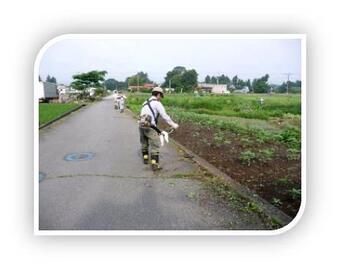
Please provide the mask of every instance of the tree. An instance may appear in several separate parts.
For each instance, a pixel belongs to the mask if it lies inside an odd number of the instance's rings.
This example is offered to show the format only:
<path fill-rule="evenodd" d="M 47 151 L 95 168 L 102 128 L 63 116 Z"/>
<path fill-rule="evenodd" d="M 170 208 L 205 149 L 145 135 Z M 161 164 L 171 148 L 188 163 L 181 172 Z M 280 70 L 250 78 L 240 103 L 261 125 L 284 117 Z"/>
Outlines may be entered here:
<path fill-rule="evenodd" d="M 177 90 L 184 89 L 182 90 L 187 91 L 194 90 L 197 86 L 197 79 L 198 75 L 196 71 L 194 69 L 190 70 L 186 70 L 186 68 L 182 66 L 177 66 L 170 71 L 166 73 L 165 81 L 162 86 L 167 88 L 171 80 L 171 87 L 176 89 Z"/>
<path fill-rule="evenodd" d="M 219 84 L 226 84 L 226 77 L 223 73 L 220 77 L 219 75 L 218 82 L 219 80 Z"/>
<path fill-rule="evenodd" d="M 48 73 L 46 80 L 46 82 L 55 83 L 56 85 L 57 81 L 56 78 L 52 76 L 52 78 Z"/>
<path fill-rule="evenodd" d="M 224 84 L 230 86 L 231 82 L 230 78 L 227 75 L 223 74 L 220 76 L 216 76 L 218 77 L 212 76 L 210 77 L 208 74 L 205 79 L 205 83 L 218 84 L 216 83 L 220 84 Z"/>
<path fill-rule="evenodd" d="M 123 81 L 119 81 L 115 79 L 111 78 L 106 80 L 105 80 L 104 84 L 107 90 L 113 91 L 114 90 L 119 90 L 126 89 L 127 87 L 127 83 Z"/>
<path fill-rule="evenodd" d="M 166 73 L 165 81 L 162 86 L 165 87 L 167 87 L 170 83 L 170 79 L 171 81 L 171 87 L 176 88 L 178 88 L 182 86 L 181 83 L 181 77 L 186 70 L 186 68 L 182 66 L 177 66 L 172 70 Z"/>
<path fill-rule="evenodd" d="M 267 73 L 266 75 L 258 79 L 254 79 L 252 85 L 252 89 L 254 93 L 267 93 L 269 91 L 270 87 L 270 85 L 268 83 L 269 76 Z"/>
<path fill-rule="evenodd" d="M 217 78 L 214 76 L 212 76 L 211 79 L 211 83 L 213 84 L 217 84 Z"/>
<path fill-rule="evenodd" d="M 227 76 L 226 77 L 226 83 L 229 87 L 231 83 L 231 82 L 230 78 Z"/>
<path fill-rule="evenodd" d="M 112 90 L 118 89 L 118 81 L 112 78 L 105 80 L 104 84 L 107 90 L 114 91 Z"/>
<path fill-rule="evenodd" d="M 105 81 L 105 75 L 108 73 L 105 71 L 100 71 L 94 70 L 87 73 L 83 73 L 79 74 L 73 76 L 74 81 L 71 84 L 71 86 L 78 90 L 84 90 L 91 87 L 103 87 L 102 82 Z"/>
<path fill-rule="evenodd" d="M 249 78 L 246 82 L 246 85 L 244 86 L 247 86 L 249 90 L 249 91 L 253 91 L 250 79 Z"/>
<path fill-rule="evenodd" d="M 197 83 L 198 73 L 193 69 L 191 70 L 189 70 L 183 73 L 181 77 L 181 83 L 184 89 L 187 90 L 192 91 L 197 87 Z"/>
<path fill-rule="evenodd" d="M 137 74 L 130 77 L 128 77 L 126 82 L 131 86 L 142 86 L 146 83 L 152 83 L 152 81 L 148 78 L 148 74 L 143 72 L 138 72 Z"/>
<path fill-rule="evenodd" d="M 236 88 L 237 88 L 239 80 L 237 75 L 232 78 L 232 83 L 235 87 Z"/>
<path fill-rule="evenodd" d="M 288 92 L 291 93 L 297 93 L 301 92 L 301 81 L 299 80 L 294 81 L 296 82 L 290 81 L 288 83 Z M 280 93 L 286 93 L 287 91 L 287 82 L 283 82 L 280 86 L 277 87 L 276 91 Z"/>

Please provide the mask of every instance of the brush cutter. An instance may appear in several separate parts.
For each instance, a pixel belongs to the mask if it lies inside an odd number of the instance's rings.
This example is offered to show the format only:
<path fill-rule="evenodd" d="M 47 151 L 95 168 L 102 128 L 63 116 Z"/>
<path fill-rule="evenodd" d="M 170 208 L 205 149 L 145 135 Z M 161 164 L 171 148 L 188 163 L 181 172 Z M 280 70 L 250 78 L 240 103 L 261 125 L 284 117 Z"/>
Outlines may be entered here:
<path fill-rule="evenodd" d="M 168 131 L 162 131 L 157 127 L 153 125 L 150 127 L 155 130 L 158 134 L 160 139 L 161 146 L 164 146 L 164 140 L 167 144 L 169 141 L 169 134 L 173 133 L 174 131 L 174 129 L 172 128 Z"/>

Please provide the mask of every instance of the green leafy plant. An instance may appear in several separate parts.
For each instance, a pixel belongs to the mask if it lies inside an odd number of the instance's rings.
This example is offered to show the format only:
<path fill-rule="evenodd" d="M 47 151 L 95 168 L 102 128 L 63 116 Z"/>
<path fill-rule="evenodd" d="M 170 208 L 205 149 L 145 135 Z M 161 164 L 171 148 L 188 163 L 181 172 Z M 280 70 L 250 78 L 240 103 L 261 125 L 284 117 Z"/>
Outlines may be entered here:
<path fill-rule="evenodd" d="M 283 185 L 288 185 L 290 181 L 288 180 L 290 179 L 285 178 L 281 178 L 277 180 L 278 184 Z"/>
<path fill-rule="evenodd" d="M 282 205 L 282 201 L 279 199 L 274 197 L 272 200 L 272 204 L 278 207 L 280 207 Z"/>
<path fill-rule="evenodd" d="M 247 164 L 249 166 L 251 165 L 251 161 L 255 159 L 256 158 L 256 154 L 253 152 L 249 150 L 245 150 L 247 151 L 244 151 L 240 153 L 240 157 L 239 157 L 242 162 L 243 163 Z"/>
<path fill-rule="evenodd" d="M 297 189 L 293 188 L 290 190 L 289 191 L 290 195 L 291 194 L 292 199 L 296 200 L 301 198 L 301 189 Z"/>
<path fill-rule="evenodd" d="M 287 151 L 287 156 L 288 160 L 299 160 L 300 158 L 300 150 L 293 148 L 288 148 Z"/>
<path fill-rule="evenodd" d="M 248 202 L 245 207 L 244 210 L 244 211 L 249 212 L 262 213 L 263 211 L 262 207 L 258 204 L 254 202 Z"/>
<path fill-rule="evenodd" d="M 254 144 L 253 141 L 248 138 L 244 137 L 240 139 L 240 141 L 243 145 L 250 146 Z"/>
<path fill-rule="evenodd" d="M 273 159 L 274 155 L 274 149 L 268 148 L 266 149 L 260 150 L 259 152 L 259 156 L 258 156 L 260 161 L 263 162 L 267 162 Z"/>
<path fill-rule="evenodd" d="M 224 133 L 222 132 L 218 132 L 214 134 L 214 139 L 213 137 L 214 144 L 219 145 L 223 144 L 224 142 Z"/>

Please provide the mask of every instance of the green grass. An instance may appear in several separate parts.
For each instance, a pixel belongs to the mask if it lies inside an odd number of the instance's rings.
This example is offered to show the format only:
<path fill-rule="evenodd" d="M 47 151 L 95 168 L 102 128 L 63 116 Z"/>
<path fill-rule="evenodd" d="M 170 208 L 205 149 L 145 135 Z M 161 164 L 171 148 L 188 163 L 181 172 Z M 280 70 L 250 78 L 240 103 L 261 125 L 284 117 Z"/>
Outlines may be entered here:
<path fill-rule="evenodd" d="M 274 141 L 285 145 L 286 147 L 296 151 L 300 151 L 301 141 L 301 131 L 300 127 L 301 111 L 301 95 L 267 95 L 257 94 L 237 95 L 219 96 L 209 95 L 201 97 L 195 97 L 191 94 L 172 94 L 165 97 L 162 101 L 168 112 L 174 119 L 180 123 L 185 122 L 193 122 L 207 128 L 212 127 L 219 129 L 221 131 L 227 130 L 241 136 L 243 140 L 255 139 L 259 143 L 273 142 Z M 138 114 L 142 104 L 150 94 L 137 93 L 135 94 L 130 94 L 128 98 L 128 106 L 134 113 Z M 221 144 L 222 137 L 214 137 L 216 144 Z M 262 96 L 265 99 L 263 107 L 258 102 Z"/>
<path fill-rule="evenodd" d="M 39 126 L 48 122 L 69 111 L 78 106 L 78 104 L 70 103 L 65 104 L 53 103 L 41 103 L 43 104 L 39 104 Z"/>
<path fill-rule="evenodd" d="M 166 98 L 162 101 L 165 106 L 189 111 L 200 114 L 223 116 L 230 116 L 254 119 L 262 119 L 267 120 L 272 117 L 282 117 L 286 114 L 299 115 L 301 114 L 301 101 L 300 95 L 265 95 L 267 94 L 231 95 L 223 96 L 209 95 L 201 97 L 195 97 L 189 94 L 174 94 L 172 95 L 166 95 Z M 148 94 L 136 94 L 130 96 L 129 100 L 131 105 L 140 104 L 147 98 Z M 259 100 L 262 96 L 265 100 L 262 106 L 259 104 Z"/>

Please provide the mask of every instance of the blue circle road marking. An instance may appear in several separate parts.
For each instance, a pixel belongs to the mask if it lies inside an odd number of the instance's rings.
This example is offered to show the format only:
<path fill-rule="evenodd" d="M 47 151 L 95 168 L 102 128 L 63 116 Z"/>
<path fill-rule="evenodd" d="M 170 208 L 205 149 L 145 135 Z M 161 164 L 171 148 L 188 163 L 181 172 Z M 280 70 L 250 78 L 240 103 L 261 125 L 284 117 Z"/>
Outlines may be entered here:
<path fill-rule="evenodd" d="M 65 161 L 77 161 L 90 160 L 94 157 L 94 153 L 88 152 L 84 152 L 86 153 L 75 153 L 67 154 L 64 158 Z"/>
<path fill-rule="evenodd" d="M 39 182 L 40 182 L 46 178 L 46 173 L 40 172 L 39 173 Z"/>

